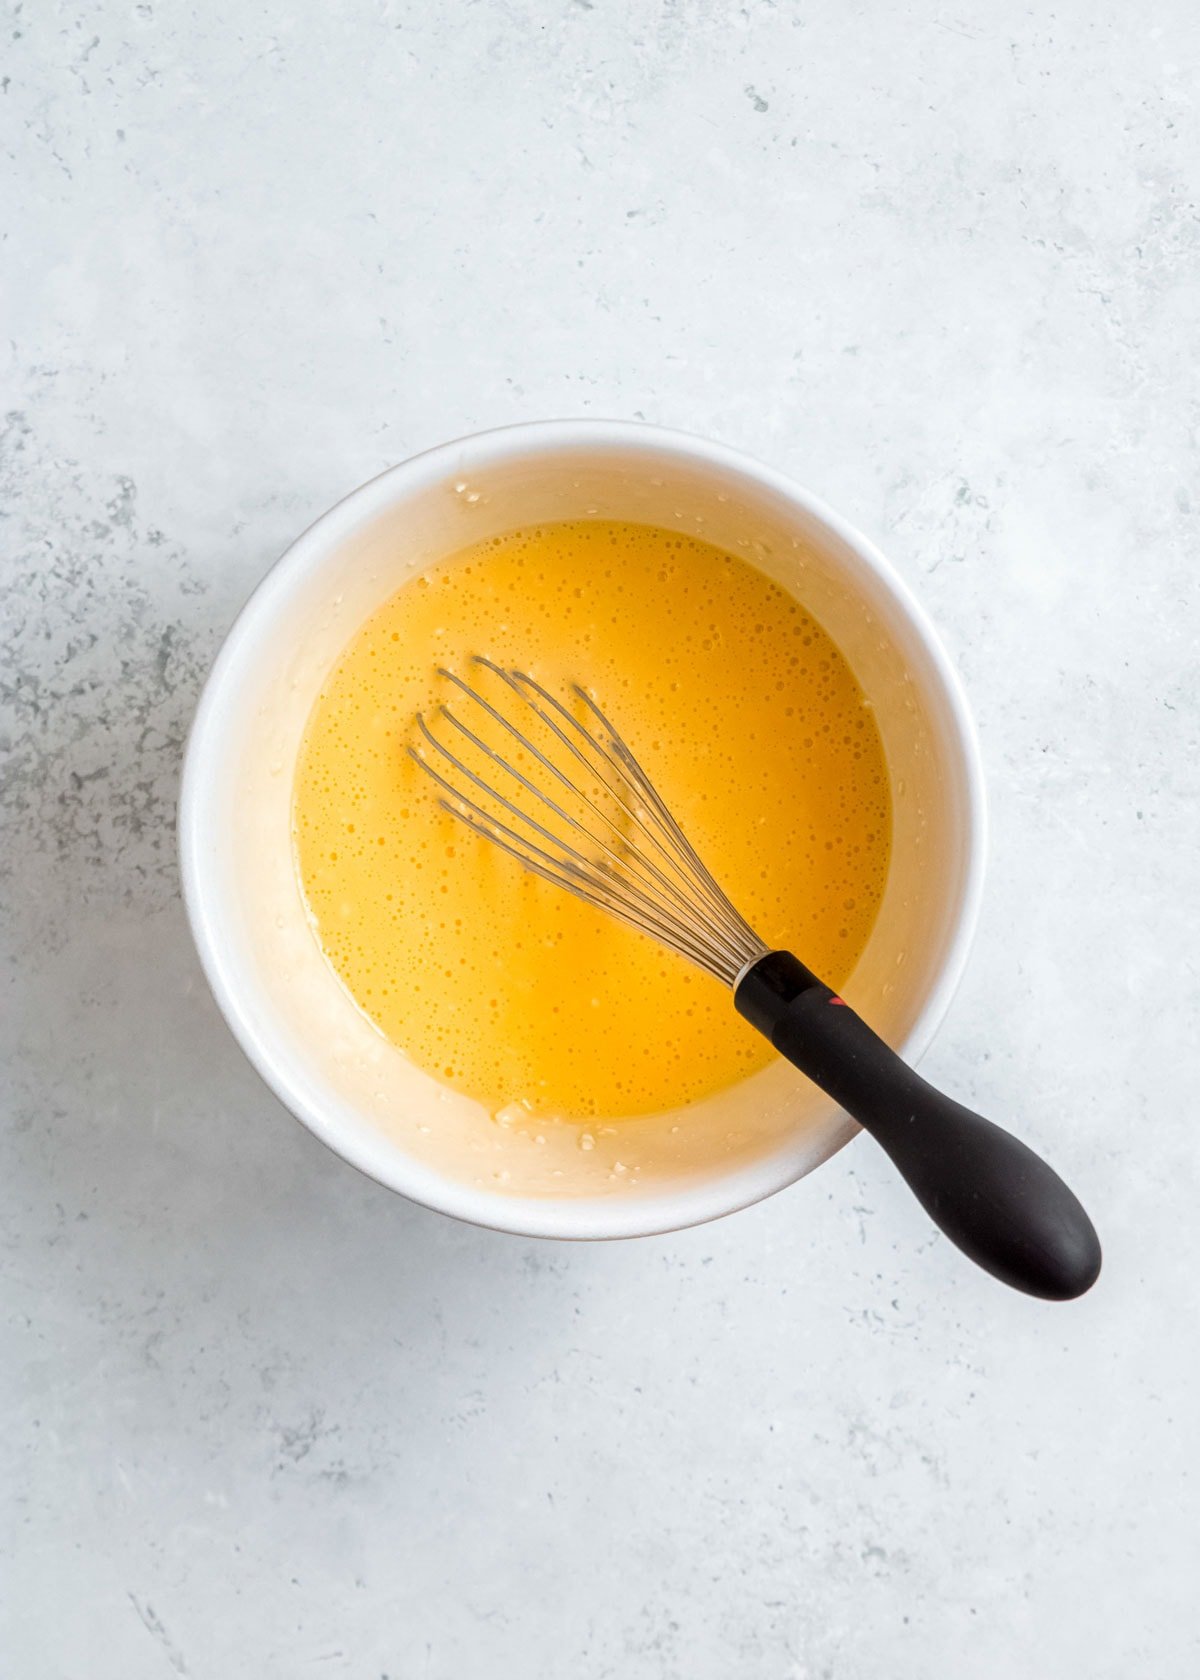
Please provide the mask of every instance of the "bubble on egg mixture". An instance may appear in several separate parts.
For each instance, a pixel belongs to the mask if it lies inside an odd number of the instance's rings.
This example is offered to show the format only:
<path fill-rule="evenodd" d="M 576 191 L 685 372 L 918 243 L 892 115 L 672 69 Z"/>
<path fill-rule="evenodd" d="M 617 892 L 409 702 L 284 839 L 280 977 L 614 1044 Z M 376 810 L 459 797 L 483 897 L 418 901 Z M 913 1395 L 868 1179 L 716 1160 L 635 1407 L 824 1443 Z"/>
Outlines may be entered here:
<path fill-rule="evenodd" d="M 560 697 L 582 682 L 632 747 L 727 894 L 769 944 L 790 945 L 835 988 L 850 974 L 872 928 L 887 875 L 892 822 L 888 778 L 875 719 L 841 653 L 804 607 L 746 560 L 676 531 L 588 519 L 489 538 L 408 582 L 355 635 L 316 700 L 300 754 L 293 809 L 300 883 L 325 953 L 346 989 L 379 1029 L 438 1079 L 484 1102 L 491 1114 L 587 1119 L 658 1111 L 702 1098 L 765 1064 L 772 1051 L 734 1012 L 727 989 L 653 942 L 532 876 L 438 807 L 436 789 L 406 755 L 415 713 L 446 697 L 437 664 L 464 672 L 476 652 L 528 671 Z"/>

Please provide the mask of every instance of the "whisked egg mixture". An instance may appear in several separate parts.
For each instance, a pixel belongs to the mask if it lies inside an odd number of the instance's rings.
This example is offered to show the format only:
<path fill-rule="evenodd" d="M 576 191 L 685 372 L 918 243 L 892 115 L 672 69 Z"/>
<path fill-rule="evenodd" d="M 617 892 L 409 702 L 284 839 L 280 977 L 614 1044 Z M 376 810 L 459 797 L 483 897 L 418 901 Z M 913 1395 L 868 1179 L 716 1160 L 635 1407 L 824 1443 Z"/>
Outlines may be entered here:
<path fill-rule="evenodd" d="M 545 1118 L 635 1117 L 692 1103 L 757 1070 L 773 1052 L 735 1012 L 727 988 L 654 942 L 533 875 L 438 806 L 438 790 L 408 755 L 416 714 L 449 697 L 438 665 L 465 672 L 474 653 L 525 669 L 556 694 L 582 682 L 624 736 L 726 893 L 768 943 L 793 948 L 835 988 L 849 976 L 872 928 L 887 875 L 891 826 L 889 782 L 875 718 L 841 652 L 799 603 L 744 559 L 686 535 L 642 525 L 593 520 L 522 529 L 465 550 L 405 585 L 359 629 L 324 683 L 306 727 L 294 788 L 294 842 L 300 883 L 324 954 L 360 1010 L 419 1066 L 502 1115 L 514 1109 Z"/>

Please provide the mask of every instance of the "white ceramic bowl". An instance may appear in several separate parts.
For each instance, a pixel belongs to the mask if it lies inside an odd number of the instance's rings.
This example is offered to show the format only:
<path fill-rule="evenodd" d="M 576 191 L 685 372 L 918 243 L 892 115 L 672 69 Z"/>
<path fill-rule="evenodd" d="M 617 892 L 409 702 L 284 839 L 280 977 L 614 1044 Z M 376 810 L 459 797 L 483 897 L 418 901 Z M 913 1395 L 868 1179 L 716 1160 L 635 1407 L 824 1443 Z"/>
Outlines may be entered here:
<path fill-rule="evenodd" d="M 960 978 L 978 915 L 985 849 L 984 793 L 977 744 L 961 686 L 926 616 L 875 547 L 826 506 L 785 477 L 719 444 L 636 424 L 566 420 L 513 427 L 446 444 L 390 470 L 348 496 L 293 543 L 244 608 L 216 661 L 195 717 L 184 770 L 179 823 L 183 886 L 196 944 L 214 994 L 241 1046 L 280 1100 L 338 1154 L 388 1187 L 430 1207 L 494 1228 L 544 1237 L 607 1238 L 671 1230 L 725 1214 L 783 1188 L 826 1160 L 857 1128 L 782 1061 L 687 1112 L 603 1130 L 584 1155 L 571 1126 L 512 1132 L 410 1064 L 360 1016 L 323 959 L 301 902 L 291 851 L 290 784 L 304 723 L 323 678 L 354 631 L 403 582 L 467 544 L 522 525 L 586 516 L 639 520 L 699 535 L 749 558 L 812 609 L 844 651 L 875 710 L 889 764 L 894 808 L 893 861 L 876 928 L 844 992 L 885 1037 L 912 1060 L 928 1046 Z"/>

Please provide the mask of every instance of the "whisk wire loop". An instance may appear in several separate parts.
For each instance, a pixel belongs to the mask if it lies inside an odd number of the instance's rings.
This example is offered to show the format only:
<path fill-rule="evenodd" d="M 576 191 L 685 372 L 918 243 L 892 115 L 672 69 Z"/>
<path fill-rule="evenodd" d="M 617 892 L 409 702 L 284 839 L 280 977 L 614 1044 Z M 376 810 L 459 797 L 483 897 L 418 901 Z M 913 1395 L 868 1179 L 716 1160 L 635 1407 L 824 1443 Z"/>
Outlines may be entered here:
<path fill-rule="evenodd" d="M 409 753 L 451 798 L 440 800 L 442 807 L 524 864 L 529 870 L 581 897 L 594 898 L 599 906 L 670 943 L 675 937 L 675 929 L 659 915 L 659 906 L 636 886 L 622 879 L 608 862 L 589 858 L 492 789 L 431 733 L 423 718 L 417 720 L 423 735 L 452 767 L 549 842 L 556 852 L 549 852 L 498 818 L 452 783 L 413 747 Z M 683 953 L 712 972 L 705 947 L 687 934 Z M 599 871 L 603 878 L 599 883 L 593 878 L 592 871 Z"/>
<path fill-rule="evenodd" d="M 674 885 L 654 867 L 630 852 L 618 827 L 582 790 L 574 787 L 558 768 L 530 743 L 526 743 L 541 763 L 579 797 L 588 808 L 618 836 L 621 849 L 616 849 L 566 810 L 500 754 L 493 752 L 481 738 L 443 706 L 441 715 L 478 749 L 493 758 L 495 763 L 571 829 L 600 850 L 606 856 L 593 860 L 594 866 L 620 882 L 619 874 L 614 875 L 612 866 L 626 863 L 636 866 L 642 875 L 651 873 L 663 889 L 675 899 L 678 909 L 688 910 L 687 901 Z M 463 774 L 546 839 L 557 844 L 580 865 L 588 861 L 565 841 L 486 784 L 432 736 L 422 719 L 422 731 Z M 636 891 L 634 895 L 652 908 L 654 902 Z M 508 720 L 501 719 L 509 730 Z"/>
<path fill-rule="evenodd" d="M 434 715 L 453 730 L 458 752 L 418 714 L 421 741 L 408 752 L 442 790 L 441 806 L 535 874 L 648 934 L 730 986 L 767 948 L 728 900 L 691 845 L 648 776 L 593 698 L 578 684 L 571 691 L 590 716 L 591 728 L 527 672 L 505 668 L 480 654 L 472 661 L 494 676 L 549 733 L 545 750 L 494 701 L 449 669 L 439 671 L 480 714 L 467 724 L 444 703 Z M 529 774 L 480 732 L 492 724 L 531 766 Z M 555 741 L 593 784 L 589 789 L 550 756 Z M 530 807 L 517 789 L 536 802 Z M 480 769 L 465 761 L 469 752 Z"/>
<path fill-rule="evenodd" d="M 590 709 L 609 736 L 608 747 L 597 741 L 590 731 L 536 681 L 522 672 L 513 672 L 515 682 L 530 686 L 585 739 L 610 769 L 614 769 L 632 796 L 632 803 L 606 781 L 605 785 L 628 818 L 639 828 L 683 883 L 686 907 L 705 921 L 713 938 L 737 946 L 744 937 L 756 937 L 721 892 L 672 819 L 666 807 L 626 744 L 583 688 L 576 684 L 572 691 Z M 592 767 L 570 740 L 526 694 L 524 698 L 585 766 Z M 658 826 L 658 832 L 645 820 L 649 815 Z M 686 867 L 689 859 L 698 876 Z"/>

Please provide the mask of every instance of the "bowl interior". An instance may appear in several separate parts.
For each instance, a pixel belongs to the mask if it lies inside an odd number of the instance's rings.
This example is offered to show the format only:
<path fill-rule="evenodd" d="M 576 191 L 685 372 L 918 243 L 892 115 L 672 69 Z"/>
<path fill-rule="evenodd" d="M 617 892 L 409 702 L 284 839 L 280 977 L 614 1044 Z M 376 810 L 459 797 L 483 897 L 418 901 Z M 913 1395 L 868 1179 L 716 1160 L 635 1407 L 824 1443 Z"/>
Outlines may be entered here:
<path fill-rule="evenodd" d="M 203 962 L 231 1026 L 278 1096 L 335 1150 L 383 1182 L 431 1206 L 501 1228 L 551 1236 L 616 1236 L 680 1226 L 744 1205 L 812 1169 L 854 1132 L 851 1122 L 782 1062 L 682 1113 L 585 1127 L 592 1146 L 580 1149 L 581 1127 L 507 1127 L 415 1067 L 362 1017 L 325 962 L 306 916 L 293 868 L 290 822 L 292 777 L 303 729 L 323 677 L 359 624 L 404 582 L 466 544 L 528 524 L 591 516 L 643 521 L 692 533 L 746 556 L 803 602 L 839 643 L 876 711 L 892 782 L 894 834 L 890 877 L 872 937 L 844 991 L 889 1042 L 918 1054 L 940 1018 L 964 955 L 979 885 L 980 810 L 973 744 L 955 681 L 922 616 L 868 545 L 794 487 L 728 452 L 638 427 L 524 427 L 447 446 L 395 469 L 351 496 L 297 541 L 250 602 L 221 653 L 196 719 L 186 770 L 180 829 L 186 893 Z"/>

